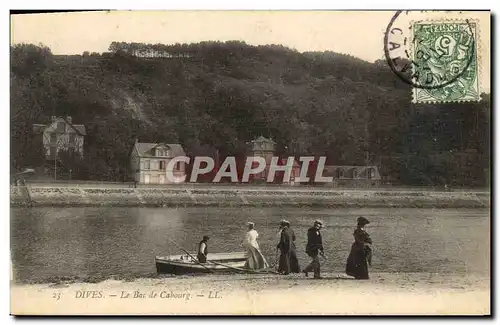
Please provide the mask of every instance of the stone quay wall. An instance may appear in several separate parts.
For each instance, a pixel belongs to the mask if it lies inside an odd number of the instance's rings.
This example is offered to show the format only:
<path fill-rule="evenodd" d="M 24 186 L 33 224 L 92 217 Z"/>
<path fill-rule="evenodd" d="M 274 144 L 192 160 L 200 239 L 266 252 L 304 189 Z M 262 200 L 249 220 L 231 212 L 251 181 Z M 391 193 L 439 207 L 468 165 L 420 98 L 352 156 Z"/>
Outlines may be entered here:
<path fill-rule="evenodd" d="M 449 191 L 445 192 L 416 190 L 407 189 L 403 190 L 371 189 L 364 190 L 354 189 L 337 189 L 285 187 L 221 186 L 190 186 L 106 188 L 100 187 L 64 186 L 64 187 L 29 185 L 25 186 L 11 186 L 10 195 L 11 207 L 80 206 L 144 206 L 155 207 L 224 206 L 248 206 L 333 207 L 386 207 L 431 208 L 490 208 L 490 191 Z"/>

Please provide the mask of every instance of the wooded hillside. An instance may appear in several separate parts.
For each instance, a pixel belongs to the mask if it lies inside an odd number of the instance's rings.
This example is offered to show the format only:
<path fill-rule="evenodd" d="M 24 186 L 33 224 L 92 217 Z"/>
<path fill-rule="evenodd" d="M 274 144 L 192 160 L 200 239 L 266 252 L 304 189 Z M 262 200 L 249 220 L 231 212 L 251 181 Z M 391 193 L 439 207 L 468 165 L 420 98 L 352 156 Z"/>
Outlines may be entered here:
<path fill-rule="evenodd" d="M 111 43 L 109 53 L 66 56 L 54 56 L 47 47 L 28 44 L 11 46 L 11 165 L 13 169 L 41 165 L 41 145 L 32 140 L 32 123 L 49 123 L 52 115 L 71 116 L 75 124 L 85 124 L 87 131 L 83 163 L 71 162 L 75 177 L 83 179 L 122 181 L 127 179 L 128 155 L 136 137 L 143 142 L 181 143 L 190 155 L 205 154 L 218 148 L 221 156 L 241 154 L 245 152 L 245 143 L 261 135 L 272 138 L 278 143 L 279 153 L 295 155 L 327 155 L 329 165 L 363 165 L 367 163 L 379 166 L 381 174 L 407 185 L 427 185 L 450 184 L 460 186 L 485 186 L 489 177 L 490 95 L 484 93 L 482 102 L 438 105 L 412 105 L 409 85 L 403 84 L 382 59 L 372 64 L 353 57 L 330 52 L 312 52 L 302 53 L 280 46 L 251 46 L 241 42 L 203 42 L 195 44 L 158 45 Z M 151 59 L 133 57 L 126 49 L 150 49 L 177 54 L 172 57 Z"/>

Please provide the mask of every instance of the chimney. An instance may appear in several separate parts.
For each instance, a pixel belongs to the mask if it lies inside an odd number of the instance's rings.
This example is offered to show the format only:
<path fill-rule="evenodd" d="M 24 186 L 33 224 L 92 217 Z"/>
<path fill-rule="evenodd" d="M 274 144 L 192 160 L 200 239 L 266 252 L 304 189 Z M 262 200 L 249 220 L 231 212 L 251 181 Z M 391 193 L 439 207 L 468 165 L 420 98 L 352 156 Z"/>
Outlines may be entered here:
<path fill-rule="evenodd" d="M 72 117 L 71 116 L 67 116 L 66 119 L 69 124 L 72 124 Z"/>
<path fill-rule="evenodd" d="M 57 117 L 55 116 L 51 116 L 51 119 L 52 123 L 56 122 Z"/>

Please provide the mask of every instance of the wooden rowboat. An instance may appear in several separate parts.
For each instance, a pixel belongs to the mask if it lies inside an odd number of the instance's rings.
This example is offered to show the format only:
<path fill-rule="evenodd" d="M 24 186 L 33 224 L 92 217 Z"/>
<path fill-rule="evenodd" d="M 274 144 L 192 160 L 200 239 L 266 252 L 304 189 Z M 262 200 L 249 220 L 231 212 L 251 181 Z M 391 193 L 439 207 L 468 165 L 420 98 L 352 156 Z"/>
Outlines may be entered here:
<path fill-rule="evenodd" d="M 239 270 L 244 271 L 245 265 L 247 258 L 244 252 L 233 252 L 231 253 L 209 253 L 207 256 L 207 262 L 202 264 L 202 265 L 187 254 L 164 256 L 166 257 L 156 256 L 155 259 L 156 269 L 158 274 L 176 274 L 176 275 L 197 273 L 228 272 L 238 272 Z M 193 258 L 197 253 L 192 253 Z"/>

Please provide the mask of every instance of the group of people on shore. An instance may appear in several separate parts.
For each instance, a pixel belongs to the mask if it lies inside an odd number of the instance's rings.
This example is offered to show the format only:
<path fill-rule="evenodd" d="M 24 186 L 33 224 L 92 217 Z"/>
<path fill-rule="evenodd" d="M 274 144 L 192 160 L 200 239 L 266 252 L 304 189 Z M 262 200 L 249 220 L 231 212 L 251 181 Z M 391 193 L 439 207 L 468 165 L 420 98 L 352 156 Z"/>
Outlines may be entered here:
<path fill-rule="evenodd" d="M 357 226 L 353 233 L 354 241 L 347 259 L 345 273 L 357 279 L 369 279 L 369 266 L 371 266 L 372 252 L 371 247 L 372 241 L 369 234 L 365 231 L 365 226 L 370 223 L 364 216 L 357 219 Z M 279 252 L 279 257 L 277 263 L 277 271 L 281 274 L 300 273 L 301 269 L 297 258 L 295 241 L 296 237 L 294 232 L 291 228 L 290 222 L 286 220 L 281 220 L 279 224 L 279 231 L 278 235 L 279 241 L 276 247 Z M 307 230 L 307 243 L 305 249 L 306 254 L 311 258 L 311 262 L 302 271 L 307 278 L 309 272 L 312 272 L 315 278 L 321 279 L 321 263 L 320 256 L 326 259 L 321 232 L 323 225 L 323 221 L 315 220 L 313 226 Z M 246 268 L 254 270 L 268 269 L 270 266 L 261 252 L 257 240 L 259 235 L 253 222 L 247 222 L 248 229 L 243 242 L 247 255 Z M 204 236 L 202 241 L 199 243 L 198 256 L 198 260 L 202 263 L 206 262 L 206 254 L 207 256 L 206 244 L 209 236 Z"/>
<path fill-rule="evenodd" d="M 354 239 L 346 264 L 346 274 L 357 279 L 369 279 L 369 271 L 368 267 L 371 266 L 371 247 L 372 241 L 369 235 L 364 228 L 370 222 L 364 217 L 357 218 L 357 226 L 353 234 Z M 295 235 L 287 220 L 280 221 L 280 240 L 277 246 L 280 252 L 278 267 L 278 272 L 282 274 L 297 273 L 301 272 L 299 264 L 296 256 Z M 311 262 L 302 271 L 307 278 L 309 272 L 313 272 L 315 278 L 321 279 L 321 265 L 320 256 L 326 259 L 322 238 L 321 231 L 323 227 L 323 222 L 317 219 L 313 225 L 307 232 L 307 242 L 305 250 L 306 254 L 311 258 Z"/>

